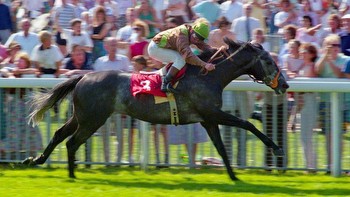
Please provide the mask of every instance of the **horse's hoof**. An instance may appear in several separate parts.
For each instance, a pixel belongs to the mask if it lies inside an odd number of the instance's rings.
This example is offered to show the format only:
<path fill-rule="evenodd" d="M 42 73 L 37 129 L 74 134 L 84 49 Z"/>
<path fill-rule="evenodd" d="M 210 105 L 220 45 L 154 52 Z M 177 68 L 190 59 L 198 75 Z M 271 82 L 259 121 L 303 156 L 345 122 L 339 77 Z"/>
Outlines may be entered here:
<path fill-rule="evenodd" d="M 29 157 L 25 159 L 22 161 L 22 164 L 32 166 L 37 164 L 34 162 L 34 158 L 33 157 Z"/>
<path fill-rule="evenodd" d="M 283 157 L 285 155 L 283 149 L 280 148 L 278 149 L 273 150 L 274 155 L 278 157 Z"/>
<path fill-rule="evenodd" d="M 76 179 L 76 177 L 73 173 L 73 175 L 71 174 L 70 173 L 69 178 L 74 179 Z"/>

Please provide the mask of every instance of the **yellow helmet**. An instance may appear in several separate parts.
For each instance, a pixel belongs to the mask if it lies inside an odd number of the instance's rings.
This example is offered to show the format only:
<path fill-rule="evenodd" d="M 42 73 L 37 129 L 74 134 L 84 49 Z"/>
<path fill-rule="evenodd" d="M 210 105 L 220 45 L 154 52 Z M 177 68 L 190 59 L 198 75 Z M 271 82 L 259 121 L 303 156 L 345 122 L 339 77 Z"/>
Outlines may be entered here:
<path fill-rule="evenodd" d="M 198 35 L 203 38 L 203 40 L 208 38 L 210 30 L 210 25 L 208 21 L 204 18 L 198 18 L 193 24 L 192 29 L 193 27 L 194 32 Z"/>

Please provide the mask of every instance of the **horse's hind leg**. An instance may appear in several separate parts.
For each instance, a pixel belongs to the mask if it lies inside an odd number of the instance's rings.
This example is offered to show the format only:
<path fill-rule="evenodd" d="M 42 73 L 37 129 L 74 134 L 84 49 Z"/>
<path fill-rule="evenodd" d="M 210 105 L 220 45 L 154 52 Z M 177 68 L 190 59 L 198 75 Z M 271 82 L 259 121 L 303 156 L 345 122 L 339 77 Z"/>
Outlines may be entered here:
<path fill-rule="evenodd" d="M 46 161 L 56 146 L 69 136 L 73 134 L 76 131 L 77 127 L 77 121 L 73 116 L 60 128 L 56 131 L 53 137 L 44 151 L 41 155 L 33 159 L 32 157 L 28 158 L 27 158 L 21 163 L 31 165 L 42 164 Z"/>
<path fill-rule="evenodd" d="M 90 122 L 84 121 L 86 122 L 80 123 L 79 122 L 79 126 L 77 130 L 73 135 L 67 142 L 66 144 L 68 155 L 68 161 L 69 177 L 71 178 L 75 178 L 74 171 L 75 154 L 78 149 L 81 145 L 81 144 L 85 143 L 87 139 L 103 125 L 105 121 L 108 117 L 106 117 L 103 122 L 100 118 L 100 121 L 90 120 Z"/>
<path fill-rule="evenodd" d="M 233 181 L 238 180 L 239 180 L 235 175 L 229 161 L 222 139 L 220 135 L 220 131 L 218 127 L 218 125 L 210 123 L 205 122 L 201 122 L 202 125 L 206 130 L 213 143 L 216 148 L 218 152 L 222 158 L 225 165 L 228 173 L 230 177 Z"/>

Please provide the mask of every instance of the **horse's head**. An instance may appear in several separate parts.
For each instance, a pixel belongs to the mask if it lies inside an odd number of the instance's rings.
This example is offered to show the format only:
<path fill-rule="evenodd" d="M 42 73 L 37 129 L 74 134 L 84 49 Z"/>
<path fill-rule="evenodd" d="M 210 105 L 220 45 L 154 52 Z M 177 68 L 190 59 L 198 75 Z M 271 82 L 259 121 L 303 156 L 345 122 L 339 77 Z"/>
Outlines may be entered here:
<path fill-rule="evenodd" d="M 253 44 L 248 42 L 246 43 L 238 43 L 233 41 L 229 39 L 224 39 L 226 43 L 227 43 L 229 47 L 228 51 L 232 54 L 242 52 L 246 52 L 247 56 L 245 58 L 241 58 L 238 60 L 243 62 L 246 67 L 246 72 L 254 81 L 259 83 L 263 83 L 268 86 L 274 90 L 276 94 L 281 94 L 285 93 L 289 86 L 285 78 L 282 74 L 280 69 L 270 54 L 270 53 L 264 50 L 261 45 L 257 44 Z"/>

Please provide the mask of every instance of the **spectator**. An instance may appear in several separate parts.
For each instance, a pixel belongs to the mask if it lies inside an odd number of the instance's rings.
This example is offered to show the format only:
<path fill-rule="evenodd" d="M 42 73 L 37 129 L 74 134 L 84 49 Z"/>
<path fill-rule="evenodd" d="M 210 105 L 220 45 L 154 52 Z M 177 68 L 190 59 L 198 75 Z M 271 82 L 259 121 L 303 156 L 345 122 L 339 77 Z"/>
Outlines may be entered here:
<path fill-rule="evenodd" d="M 243 16 L 243 4 L 238 0 L 230 0 L 226 1 L 221 4 L 220 3 L 221 15 L 222 16 L 226 17 L 229 22 L 231 22 L 236 19 Z"/>
<path fill-rule="evenodd" d="M 71 2 L 73 6 L 75 6 L 76 15 L 79 17 L 81 17 L 82 13 L 87 11 L 87 9 L 81 2 L 80 4 L 80 0 L 72 0 L 72 2 Z"/>
<path fill-rule="evenodd" d="M 331 34 L 339 34 L 341 31 L 341 21 L 340 17 L 336 14 L 330 14 L 327 21 L 328 25 L 329 26 L 321 28 L 317 31 L 316 35 L 318 40 L 318 46 L 322 46 L 323 43 L 322 43 L 325 38 L 326 37 Z"/>
<path fill-rule="evenodd" d="M 159 134 L 160 135 L 161 133 L 163 137 L 164 147 L 164 163 L 165 165 L 169 164 L 169 151 L 168 136 L 167 129 L 166 125 L 158 125 L 152 124 L 152 128 L 154 131 L 154 140 L 155 146 L 156 160 L 157 168 L 162 168 L 167 166 L 161 166 L 160 157 Z M 163 68 L 163 63 L 159 62 L 154 59 L 150 60 L 152 61 L 151 65 L 148 63 L 146 57 L 142 55 L 137 55 L 132 58 L 132 63 L 134 68 L 133 72 L 138 73 L 144 71 L 151 71 L 158 70 L 158 68 L 156 67 Z"/>
<path fill-rule="evenodd" d="M 284 70 L 288 79 L 292 79 L 296 77 L 297 74 L 301 68 L 304 61 L 300 58 L 299 52 L 299 48 L 301 44 L 299 40 L 293 39 L 288 42 L 288 53 L 284 55 L 281 59 L 282 59 L 282 63 L 280 65 L 282 66 L 282 70 Z M 297 112 L 297 107 L 295 104 L 295 100 L 296 100 L 294 92 L 289 92 L 288 95 L 289 106 L 291 109 L 289 115 L 289 123 L 287 129 L 289 131 L 294 131 L 295 129 L 295 119 Z"/>
<path fill-rule="evenodd" d="M 80 19 L 76 18 L 71 21 L 70 20 L 71 28 L 69 29 L 63 29 L 59 26 L 57 26 L 58 30 L 64 34 L 66 38 L 67 42 L 67 51 L 69 55 L 72 51 L 72 46 L 75 45 L 80 45 L 86 52 L 91 53 L 93 46 L 92 40 L 87 32 L 83 31 L 82 30 L 81 26 L 82 22 Z"/>
<path fill-rule="evenodd" d="M 6 46 L 8 47 L 10 44 L 11 43 L 15 41 L 16 42 L 21 45 L 22 50 L 28 54 L 31 54 L 34 47 L 40 43 L 39 38 L 37 34 L 32 32 L 29 32 L 31 26 L 31 22 L 30 19 L 25 18 L 21 21 L 20 25 L 21 24 L 22 31 L 12 34 L 7 41 L 5 45 Z"/>
<path fill-rule="evenodd" d="M 339 7 L 339 11 L 342 17 L 343 16 L 347 14 L 350 14 L 350 1 L 348 0 L 341 0 L 340 6 Z"/>
<path fill-rule="evenodd" d="M 16 89 L 10 88 L 6 90 L 8 100 L 7 98 L 5 103 L 7 114 L 8 120 L 4 134 L 5 138 L 0 138 L 0 151 L 2 156 L 7 159 L 16 160 L 21 160 L 28 156 L 32 155 L 36 155 L 38 151 L 42 149 L 42 138 L 38 127 L 33 127 L 27 124 L 26 118 L 28 114 L 28 111 L 26 103 L 26 94 L 30 91 L 27 89 Z M 36 69 L 31 68 L 30 60 L 27 54 L 23 53 L 18 53 L 15 58 L 14 67 L 10 68 L 9 67 L 1 69 L 3 73 L 7 77 L 13 77 L 20 78 L 26 74 L 36 74 Z M 8 155 L 4 155 L 4 153 L 8 153 Z"/>
<path fill-rule="evenodd" d="M 127 25 L 127 12 L 130 8 L 134 8 L 136 5 L 136 0 L 114 0 L 118 3 L 119 11 L 118 22 L 118 28 L 121 28 Z"/>
<path fill-rule="evenodd" d="M 73 45 L 72 48 L 72 50 L 70 54 L 70 57 L 66 63 L 63 69 L 61 69 L 61 73 L 69 77 L 76 75 L 85 74 L 92 71 L 93 70 L 92 66 L 92 62 L 89 60 L 88 55 L 85 50 L 84 46 L 77 45 Z"/>
<path fill-rule="evenodd" d="M 245 2 L 247 3 L 251 3 L 252 7 L 252 10 L 251 17 L 258 19 L 260 23 L 261 27 L 264 31 L 264 33 L 267 32 L 266 25 L 266 13 L 267 5 L 266 0 L 249 0 Z"/>
<path fill-rule="evenodd" d="M 1 44 L 5 44 L 7 40 L 10 36 L 13 29 L 13 24 L 12 22 L 10 8 L 2 1 L 0 1 L 0 19 L 1 17 L 0 24 L 0 40 Z"/>
<path fill-rule="evenodd" d="M 62 63 L 63 57 L 64 59 L 63 55 L 59 49 L 56 45 L 52 44 L 52 35 L 50 32 L 46 31 L 42 31 L 40 32 L 39 33 L 39 38 L 41 42 L 41 44 L 35 46 L 32 52 L 31 57 L 31 61 L 33 61 L 34 66 L 39 70 L 38 72 L 38 76 L 39 78 L 41 74 L 53 74 L 56 76 L 54 77 L 59 77 L 60 71 L 60 67 Z"/>
<path fill-rule="evenodd" d="M 255 18 L 251 17 L 252 7 L 252 5 L 250 4 L 244 4 L 243 7 L 244 12 L 244 16 L 238 18 L 234 20 L 233 21 L 231 28 L 231 31 L 235 33 L 236 35 L 236 39 L 242 41 L 250 41 L 252 38 L 252 34 L 253 30 L 257 28 L 261 28 L 261 26 L 259 20 Z"/>
<path fill-rule="evenodd" d="M 150 5 L 148 0 L 142 0 L 140 1 L 141 5 L 136 7 L 135 12 L 136 18 L 138 18 L 140 19 L 147 24 L 149 31 L 147 38 L 153 38 L 162 26 L 162 24 L 158 18 L 154 9 L 151 5 Z"/>
<path fill-rule="evenodd" d="M 260 28 L 257 28 L 253 30 L 253 38 L 252 43 L 257 43 L 261 45 L 264 49 L 265 50 L 270 52 L 271 51 L 271 47 L 269 42 L 267 42 L 265 38 L 264 29 Z"/>
<path fill-rule="evenodd" d="M 146 39 L 147 36 L 149 32 L 148 29 L 148 25 L 142 21 L 138 20 L 133 23 L 133 31 L 135 31 L 135 35 L 136 34 L 134 42 L 129 46 L 129 59 L 131 59 L 135 56 L 140 55 L 144 55 L 148 56 L 147 47 L 149 42 Z"/>
<path fill-rule="evenodd" d="M 288 50 L 289 52 L 282 57 L 282 69 L 285 70 L 288 78 L 295 78 L 296 75 L 300 69 L 304 61 L 300 58 L 299 53 L 299 48 L 301 44 L 299 40 L 293 39 L 288 42 L 289 49 Z"/>
<path fill-rule="evenodd" d="M 219 48 L 224 45 L 228 47 L 226 43 L 224 43 L 223 38 L 225 38 L 226 37 L 236 41 L 236 37 L 234 33 L 230 31 L 230 29 L 231 23 L 224 17 L 220 17 L 218 20 L 218 28 L 211 31 L 209 35 L 208 42 L 209 45 L 213 47 Z"/>
<path fill-rule="evenodd" d="M 350 56 L 350 14 L 348 14 L 342 17 L 343 27 L 343 31 L 339 34 L 341 41 L 341 52 L 345 55 Z"/>
<path fill-rule="evenodd" d="M 278 12 L 276 14 L 274 18 L 274 25 L 278 27 L 279 29 L 277 33 L 282 35 L 283 34 L 284 26 L 291 24 L 296 24 L 297 20 L 297 16 L 293 9 L 294 8 L 293 4 L 291 4 L 289 0 L 281 0 L 280 2 L 281 10 Z"/>
<path fill-rule="evenodd" d="M 92 51 L 93 61 L 94 61 L 100 57 L 106 55 L 107 52 L 103 46 L 103 42 L 104 38 L 108 37 L 111 26 L 111 24 L 107 23 L 106 17 L 106 13 L 105 9 L 101 6 L 98 6 L 94 11 L 93 19 L 92 23 L 93 31 L 91 37 L 93 41 L 93 53 Z"/>
<path fill-rule="evenodd" d="M 205 0 L 193 6 L 192 9 L 193 13 L 196 15 L 195 18 L 202 17 L 206 19 L 210 22 L 211 26 L 211 30 L 212 30 L 217 27 L 217 23 L 216 25 L 217 20 L 220 16 L 220 7 L 216 0 Z"/>
<path fill-rule="evenodd" d="M 296 103 L 297 107 L 297 111 L 300 111 L 300 132 L 301 140 L 304 151 L 304 159 L 306 162 L 306 166 L 308 170 L 307 173 L 315 173 L 316 165 L 317 162 L 316 155 L 314 148 L 313 137 L 313 129 L 316 127 L 317 111 L 316 93 L 310 92 L 305 92 L 303 93 L 298 93 Z M 300 53 L 303 63 L 296 76 L 297 77 L 307 77 L 312 78 L 317 76 L 315 72 L 315 64 L 317 57 L 317 48 L 310 43 L 305 43 L 300 46 Z"/>
<path fill-rule="evenodd" d="M 113 37 L 106 37 L 103 42 L 104 42 L 104 47 L 108 54 L 97 59 L 93 66 L 94 71 L 101 71 L 116 70 L 126 72 L 131 72 L 131 64 L 128 58 L 125 56 L 117 54 L 117 39 Z M 109 139 L 107 135 L 108 134 L 107 129 L 104 125 L 101 129 L 102 133 L 104 147 L 105 159 L 106 163 L 110 161 L 109 156 Z M 120 163 L 123 155 L 123 131 L 117 134 L 118 143 L 117 162 Z M 133 163 L 132 151 L 133 149 L 133 134 L 134 130 L 132 127 L 129 136 L 129 163 Z"/>
<path fill-rule="evenodd" d="M 284 43 L 280 48 L 278 56 L 280 64 L 281 63 L 283 62 L 282 58 L 284 55 L 289 53 L 289 41 L 296 38 L 297 26 L 293 25 L 288 25 L 284 27 L 283 34 Z"/>
<path fill-rule="evenodd" d="M 55 18 L 54 23 L 56 27 L 59 26 L 61 30 L 62 29 L 70 29 L 70 21 L 74 19 L 75 18 L 79 17 L 77 14 L 74 6 L 65 2 L 68 0 L 62 0 L 62 4 L 56 7 L 55 8 Z M 64 32 L 60 32 L 58 28 L 58 30 L 56 36 L 56 42 L 58 45 L 59 49 L 60 49 L 62 54 L 65 55 L 67 54 L 66 45 L 66 39 L 63 38 L 61 34 Z"/>
<path fill-rule="evenodd" d="M 11 68 L 15 67 L 15 61 L 16 55 L 20 52 L 21 48 L 21 46 L 15 41 L 11 43 L 7 49 L 7 57 L 0 62 L 0 67 L 7 67 Z"/>
<path fill-rule="evenodd" d="M 188 16 L 186 10 L 186 0 L 168 0 L 168 4 L 166 8 L 162 11 L 163 13 L 163 17 L 161 18 L 165 19 L 169 17 L 173 17 L 176 18 L 179 23 L 179 24 L 183 24 L 188 20 Z"/>
<path fill-rule="evenodd" d="M 7 47 L 3 45 L 0 43 L 0 63 L 5 59 L 6 59 L 8 55 L 7 51 Z"/>
<path fill-rule="evenodd" d="M 93 16 L 95 12 L 98 7 L 103 7 L 107 16 L 109 14 L 111 15 L 118 16 L 118 10 L 119 12 L 118 6 L 116 2 L 113 2 L 111 5 L 110 1 L 104 0 L 97 0 L 96 2 L 95 0 L 95 5 L 90 9 L 88 10 L 90 14 L 91 18 Z"/>
<path fill-rule="evenodd" d="M 302 21 L 304 16 L 309 16 L 313 22 L 314 27 L 315 26 L 319 24 L 321 24 L 321 22 L 318 14 L 312 9 L 311 4 L 310 5 L 311 0 L 302 0 L 301 3 L 301 9 L 298 13 L 298 18 L 299 26 L 303 25 L 302 24 Z"/>
<path fill-rule="evenodd" d="M 313 23 L 312 18 L 309 16 L 306 15 L 302 17 L 302 25 L 301 27 L 297 29 L 297 32 L 296 39 L 303 43 L 305 42 L 309 42 L 314 44 L 314 45 L 318 46 L 316 34 L 317 30 L 321 28 L 321 25 L 319 24 L 315 26 Z"/>
<path fill-rule="evenodd" d="M 26 14 L 25 14 L 28 18 L 33 19 L 37 17 L 43 13 L 44 13 L 44 4 L 42 0 L 22 0 L 22 6 L 25 10 Z"/>
<path fill-rule="evenodd" d="M 110 37 L 106 37 L 103 42 L 105 50 L 108 52 L 107 55 L 101 57 L 97 59 L 95 63 L 94 62 L 93 67 L 95 71 L 110 70 L 118 70 L 126 72 L 131 72 L 130 68 L 131 64 L 129 60 L 126 56 L 116 54 L 117 52 L 117 42 L 116 38 Z"/>
<path fill-rule="evenodd" d="M 169 144 L 177 145 L 182 144 L 184 144 L 187 150 L 188 158 L 189 158 L 190 166 L 194 166 L 196 163 L 197 149 L 198 143 L 201 143 L 209 141 L 208 140 L 207 134 L 205 129 L 198 123 L 194 124 L 186 125 L 177 125 L 179 126 L 172 125 L 168 125 L 167 127 L 169 139 Z"/>
<path fill-rule="evenodd" d="M 92 33 L 92 23 L 91 18 L 88 11 L 83 12 L 81 13 L 81 17 L 80 17 L 82 21 L 81 26 L 82 31 L 84 31 L 88 33 L 90 36 Z"/>
<path fill-rule="evenodd" d="M 321 56 L 317 61 L 315 67 L 316 72 L 318 75 L 318 77 L 325 78 L 340 78 L 344 76 L 342 70 L 349 59 L 349 58 L 341 53 L 340 48 L 340 36 L 332 34 L 325 38 L 322 48 Z M 326 137 L 327 162 L 327 172 L 329 174 L 332 163 L 331 157 L 332 158 L 331 152 L 332 142 L 332 134 L 330 126 L 330 117 L 329 113 L 330 103 L 330 95 L 325 93 L 320 93 L 320 100 L 319 115 L 322 132 L 325 133 Z"/>
<path fill-rule="evenodd" d="M 136 16 L 135 9 L 133 8 L 128 8 L 126 12 L 126 21 L 127 21 L 126 25 L 119 29 L 116 36 L 117 40 L 121 42 L 126 42 L 131 43 L 131 36 L 133 32 L 132 25 L 137 18 Z"/>

